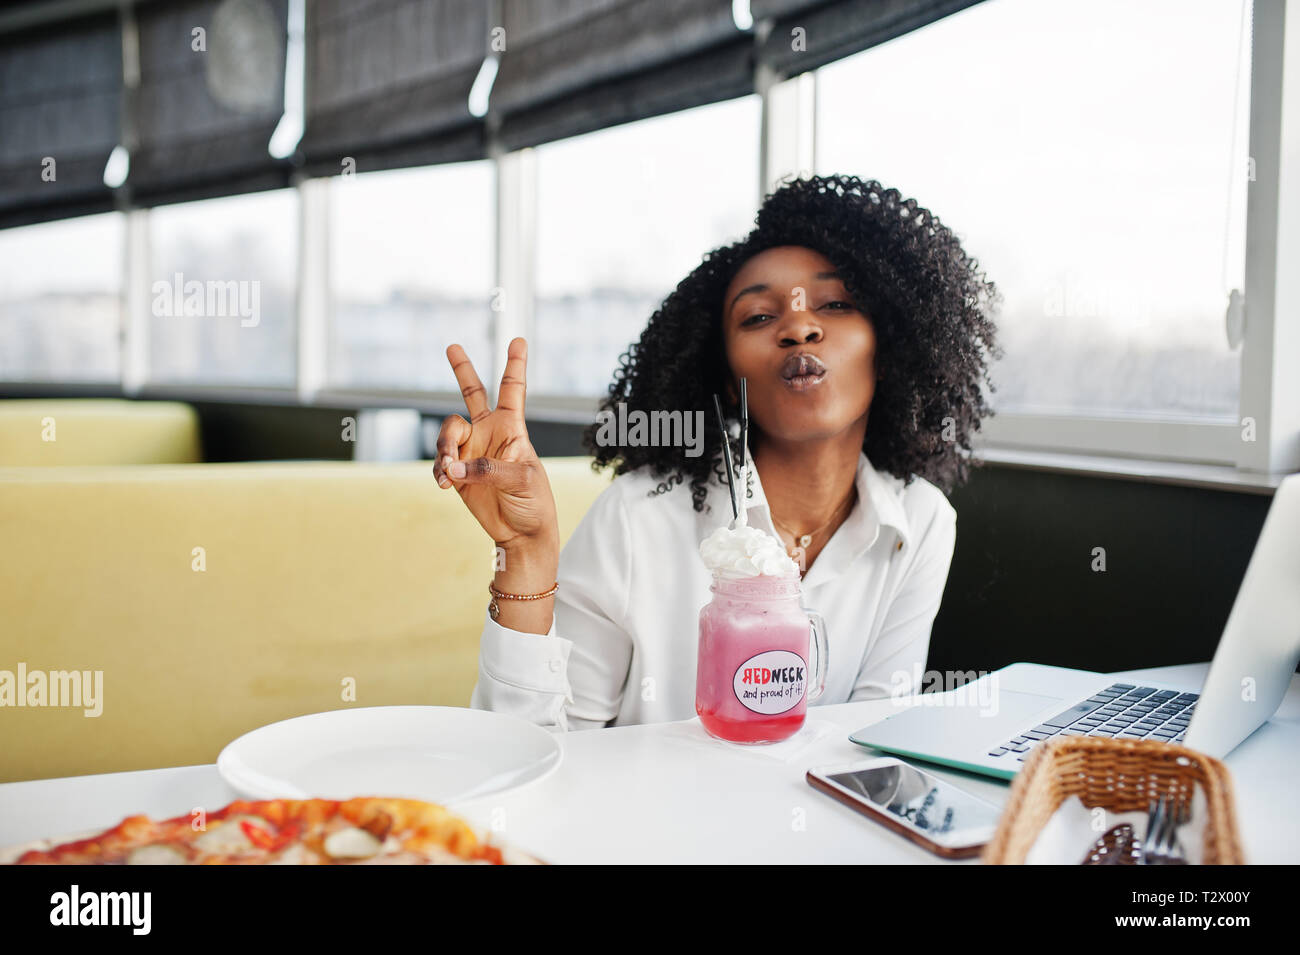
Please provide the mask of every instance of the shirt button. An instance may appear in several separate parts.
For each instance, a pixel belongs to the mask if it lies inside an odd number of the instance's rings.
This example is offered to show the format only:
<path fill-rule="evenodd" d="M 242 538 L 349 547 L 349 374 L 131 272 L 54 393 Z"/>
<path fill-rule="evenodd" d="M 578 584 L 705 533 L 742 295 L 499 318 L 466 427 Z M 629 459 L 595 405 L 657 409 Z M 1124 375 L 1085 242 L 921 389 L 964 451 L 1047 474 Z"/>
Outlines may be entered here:
<path fill-rule="evenodd" d="M 896 549 L 900 552 L 903 548 L 903 542 L 900 538 L 897 543 Z"/>
<path fill-rule="evenodd" d="M 558 672 L 561 666 L 561 661 L 558 659 L 553 659 L 549 661 L 549 667 L 552 672 Z"/>

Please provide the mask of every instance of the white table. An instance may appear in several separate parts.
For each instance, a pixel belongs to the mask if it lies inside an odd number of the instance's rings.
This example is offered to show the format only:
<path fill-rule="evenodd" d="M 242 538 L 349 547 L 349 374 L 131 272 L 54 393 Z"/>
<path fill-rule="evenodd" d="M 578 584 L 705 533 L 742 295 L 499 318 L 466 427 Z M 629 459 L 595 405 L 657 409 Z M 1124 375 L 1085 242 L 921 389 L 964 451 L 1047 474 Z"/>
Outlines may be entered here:
<path fill-rule="evenodd" d="M 943 861 L 811 788 L 803 778 L 808 767 L 857 761 L 877 754 L 850 743 L 846 734 L 888 716 L 895 704 L 886 700 L 811 707 L 808 729 L 825 731 L 788 762 L 700 739 L 697 721 L 591 730 L 562 735 L 563 764 L 548 778 L 507 794 L 454 805 L 456 810 L 481 827 L 496 827 L 501 837 L 554 863 L 939 863 Z M 142 813 L 161 818 L 219 808 L 239 796 L 220 779 L 214 764 L 165 769 L 0 784 L 0 846 L 114 825 L 127 815 Z M 1239 826 L 1249 863 L 1300 863 L 1300 826 L 1287 821 L 1300 775 L 1300 678 L 1295 677 L 1279 712 L 1225 760 L 1233 775 Z M 1208 663 L 1116 673 L 1114 678 L 1201 686 Z M 998 805 L 1004 804 L 1010 783 L 928 765 L 932 772 Z"/>

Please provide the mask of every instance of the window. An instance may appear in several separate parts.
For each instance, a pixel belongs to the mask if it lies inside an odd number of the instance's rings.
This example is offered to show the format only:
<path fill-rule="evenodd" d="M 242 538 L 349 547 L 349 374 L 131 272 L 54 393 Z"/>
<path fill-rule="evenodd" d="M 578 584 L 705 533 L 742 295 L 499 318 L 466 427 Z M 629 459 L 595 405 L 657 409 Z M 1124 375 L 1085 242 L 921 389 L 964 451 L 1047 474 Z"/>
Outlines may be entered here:
<path fill-rule="evenodd" d="M 1228 346 L 1224 323 L 1230 290 L 1243 286 L 1250 69 L 1248 13 L 1239 0 L 1056 0 L 988 0 L 920 30 L 822 69 L 818 77 L 817 152 L 819 170 L 872 177 L 915 198 L 955 231 L 1005 295 L 999 327 L 1007 358 L 993 369 L 995 407 L 1011 412 L 1233 418 L 1238 408 L 1241 357 Z"/>
<path fill-rule="evenodd" d="M 483 161 L 406 170 L 339 176 L 331 179 L 331 321 L 327 380 L 334 387 L 459 391 L 445 353 L 450 343 L 462 344 L 486 384 L 492 368 L 491 339 L 494 223 L 493 174 L 491 162 Z"/>
<path fill-rule="evenodd" d="M 295 300 L 298 214 L 295 190 L 280 190 L 159 207 L 150 212 L 151 239 L 149 377 L 154 382 L 292 387 L 296 369 Z"/>
<path fill-rule="evenodd" d="M 530 341 L 529 393 L 592 396 L 605 395 L 623 352 L 636 340 L 663 299 L 712 249 L 743 237 L 752 226 L 757 196 L 761 98 L 750 96 L 619 126 L 537 148 L 537 280 L 534 341 Z"/>
<path fill-rule="evenodd" d="M 120 342 L 124 267 L 124 223 L 122 215 L 111 213 L 1 230 L 0 250 L 4 279 L 0 286 L 0 379 L 12 381 L 105 382 L 118 380 L 121 364 Z"/>

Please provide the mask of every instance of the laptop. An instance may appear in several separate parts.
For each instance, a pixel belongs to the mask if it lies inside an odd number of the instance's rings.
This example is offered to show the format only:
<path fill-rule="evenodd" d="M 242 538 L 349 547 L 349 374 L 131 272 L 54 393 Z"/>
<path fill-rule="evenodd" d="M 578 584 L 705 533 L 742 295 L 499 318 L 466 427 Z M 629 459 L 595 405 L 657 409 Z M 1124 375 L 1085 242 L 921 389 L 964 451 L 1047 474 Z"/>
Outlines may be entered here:
<path fill-rule="evenodd" d="M 1221 759 L 1271 717 L 1281 703 L 1300 658 L 1300 473 L 1286 477 L 1277 489 L 1205 681 L 1201 688 L 1117 679 L 1102 673 L 1019 662 L 942 693 L 925 693 L 911 699 L 900 712 L 851 734 L 850 740 L 865 747 L 1004 779 L 1014 778 L 1035 744 L 1062 736 L 1086 735 L 1174 742 Z"/>

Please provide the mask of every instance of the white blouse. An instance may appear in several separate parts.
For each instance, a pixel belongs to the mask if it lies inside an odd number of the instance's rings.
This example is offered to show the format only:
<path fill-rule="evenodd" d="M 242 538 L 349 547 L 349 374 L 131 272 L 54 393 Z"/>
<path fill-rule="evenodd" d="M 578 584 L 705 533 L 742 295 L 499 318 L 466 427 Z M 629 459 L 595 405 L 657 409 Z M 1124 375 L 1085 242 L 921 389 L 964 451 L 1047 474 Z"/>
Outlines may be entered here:
<path fill-rule="evenodd" d="M 512 713 L 555 732 L 694 718 L 700 608 L 710 601 L 712 577 L 699 556 L 699 542 L 732 515 L 728 488 L 714 476 L 707 485 L 709 511 L 694 511 L 689 482 L 676 483 L 665 494 L 647 495 L 662 483 L 644 468 L 619 476 L 595 500 L 560 553 L 553 620 L 546 636 L 502 628 L 486 612 L 480 647 L 479 672 L 470 707 Z M 829 646 L 826 689 L 813 705 L 843 703 L 918 691 L 925 666 L 932 624 L 940 604 L 955 545 L 956 512 L 939 489 L 918 476 L 905 488 L 901 479 L 877 471 L 861 452 L 856 480 L 859 499 L 803 577 L 803 606 L 820 612 L 826 621 Z M 777 536 L 753 459 L 748 522 Z"/>

